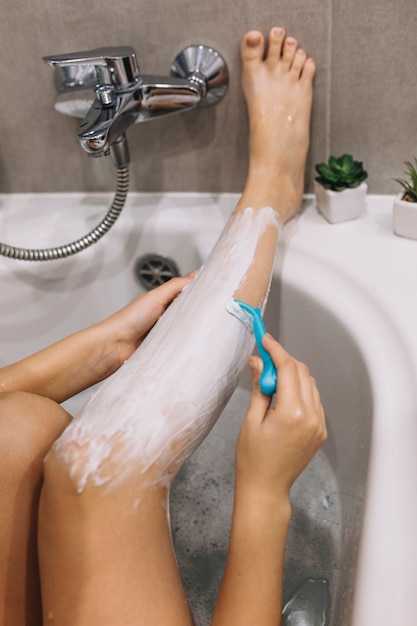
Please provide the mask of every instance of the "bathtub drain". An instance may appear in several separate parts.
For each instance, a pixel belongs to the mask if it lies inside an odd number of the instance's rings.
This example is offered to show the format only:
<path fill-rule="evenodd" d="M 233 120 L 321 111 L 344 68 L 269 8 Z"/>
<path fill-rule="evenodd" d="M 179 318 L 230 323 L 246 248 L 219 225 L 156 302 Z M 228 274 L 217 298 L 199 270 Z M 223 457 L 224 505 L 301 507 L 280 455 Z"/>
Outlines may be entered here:
<path fill-rule="evenodd" d="M 180 272 L 178 266 L 172 259 L 154 253 L 141 256 L 136 262 L 134 268 L 134 272 L 137 279 L 144 288 L 148 291 L 166 282 L 172 278 L 180 276 Z"/>

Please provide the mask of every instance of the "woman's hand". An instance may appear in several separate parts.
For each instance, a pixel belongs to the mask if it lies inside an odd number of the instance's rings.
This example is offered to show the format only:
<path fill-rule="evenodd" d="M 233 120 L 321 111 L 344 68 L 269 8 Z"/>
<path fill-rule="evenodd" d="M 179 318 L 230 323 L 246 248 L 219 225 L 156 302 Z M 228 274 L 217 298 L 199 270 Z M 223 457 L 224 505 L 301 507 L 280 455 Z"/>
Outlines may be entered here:
<path fill-rule="evenodd" d="M 117 358 L 120 366 L 130 356 L 141 343 L 146 335 L 169 305 L 190 282 L 197 273 L 192 272 L 184 277 L 175 278 L 137 298 L 120 310 L 102 322 L 106 329 L 110 341 L 115 343 Z"/>
<path fill-rule="evenodd" d="M 274 404 L 259 390 L 259 379 L 262 368 L 262 361 L 257 357 L 251 357 L 250 362 L 253 378 L 253 389 L 249 408 L 238 439 L 236 461 L 236 474 L 237 484 L 244 488 L 247 493 L 256 495 L 256 498 L 288 498 L 290 489 L 294 481 L 307 465 L 327 436 L 324 413 L 315 381 L 310 375 L 307 366 L 291 357 L 269 334 L 263 338 L 263 346 L 270 353 L 278 372 L 278 386 Z"/>
<path fill-rule="evenodd" d="M 0 391 L 24 391 L 48 397 L 57 402 L 61 402 L 109 376 L 123 364 L 140 344 L 150 329 L 172 301 L 194 277 L 193 273 L 181 278 L 175 278 L 145 295 L 141 296 L 107 319 L 72 335 L 18 362 L 0 369 Z"/>

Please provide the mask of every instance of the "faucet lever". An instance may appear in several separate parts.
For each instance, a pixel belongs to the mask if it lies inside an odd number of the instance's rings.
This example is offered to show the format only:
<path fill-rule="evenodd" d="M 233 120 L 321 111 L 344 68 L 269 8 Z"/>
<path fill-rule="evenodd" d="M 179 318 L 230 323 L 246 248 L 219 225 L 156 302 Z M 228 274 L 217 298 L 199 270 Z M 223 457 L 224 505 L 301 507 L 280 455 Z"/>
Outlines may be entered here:
<path fill-rule="evenodd" d="M 111 86 L 120 91 L 127 90 L 137 86 L 140 81 L 140 73 L 135 50 L 129 46 L 119 46 L 115 47 L 102 47 L 91 50 L 42 57 L 43 61 L 49 65 L 60 69 L 64 79 L 63 90 L 76 87 L 85 87 L 85 80 L 87 75 L 89 83 L 95 80 L 95 86 Z M 81 73 L 82 79 L 80 79 L 80 68 L 85 68 Z"/>

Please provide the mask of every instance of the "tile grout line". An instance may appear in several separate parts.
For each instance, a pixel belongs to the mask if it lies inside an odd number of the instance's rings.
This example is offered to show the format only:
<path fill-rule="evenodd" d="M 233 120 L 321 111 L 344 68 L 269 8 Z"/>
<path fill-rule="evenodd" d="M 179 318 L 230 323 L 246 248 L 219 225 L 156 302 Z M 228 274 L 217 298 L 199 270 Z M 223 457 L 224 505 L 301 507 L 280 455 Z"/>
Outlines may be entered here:
<path fill-rule="evenodd" d="M 326 95 L 326 106 L 327 110 L 326 121 L 326 136 L 325 140 L 326 146 L 326 159 L 331 153 L 331 142 L 332 120 L 332 61 L 333 53 L 332 55 L 333 32 L 333 0 L 330 0 L 329 5 L 329 16 L 328 37 L 327 66 L 328 64 L 326 87 L 327 92 Z"/>

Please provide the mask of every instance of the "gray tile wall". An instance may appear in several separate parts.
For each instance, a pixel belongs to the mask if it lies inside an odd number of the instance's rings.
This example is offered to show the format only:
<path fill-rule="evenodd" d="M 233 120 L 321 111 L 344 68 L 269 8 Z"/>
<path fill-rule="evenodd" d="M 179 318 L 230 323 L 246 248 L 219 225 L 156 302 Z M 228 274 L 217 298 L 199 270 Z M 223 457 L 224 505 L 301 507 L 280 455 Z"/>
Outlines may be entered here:
<path fill-rule="evenodd" d="M 43 55 L 107 45 L 132 45 L 136 50 L 143 73 L 166 74 L 173 58 L 181 48 L 191 43 L 206 43 L 218 49 L 228 61 L 231 77 L 230 89 L 225 100 L 213 109 L 193 111 L 182 115 L 131 127 L 128 133 L 132 162 L 132 189 L 139 191 L 241 191 L 246 171 L 246 112 L 239 85 L 239 42 L 245 31 L 256 27 L 266 33 L 276 23 L 283 25 L 315 59 L 319 68 L 316 79 L 310 155 L 307 170 L 307 190 L 311 190 L 315 163 L 325 159 L 331 152 L 337 155 L 350 150 L 369 170 L 370 192 L 393 193 L 398 189 L 391 177 L 401 175 L 404 161 L 417 155 L 417 89 L 415 83 L 417 9 L 414 0 L 307 0 L 118 0 L 42 0 L 2 0 L 0 38 L 2 54 L 0 104 L 0 192 L 76 191 L 111 190 L 114 186 L 114 171 L 108 159 L 89 159 L 78 145 L 76 137 L 78 121 L 55 112 L 52 71 L 40 61 Z"/>

